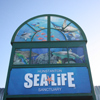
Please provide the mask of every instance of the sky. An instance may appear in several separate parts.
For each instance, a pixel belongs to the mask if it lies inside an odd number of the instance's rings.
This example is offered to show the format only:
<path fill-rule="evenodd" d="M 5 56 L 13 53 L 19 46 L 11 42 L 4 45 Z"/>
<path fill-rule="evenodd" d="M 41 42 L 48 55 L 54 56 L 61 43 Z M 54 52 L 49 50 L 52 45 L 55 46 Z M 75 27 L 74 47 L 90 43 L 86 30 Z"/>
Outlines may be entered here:
<path fill-rule="evenodd" d="M 29 19 L 38 15 L 47 14 L 55 14 L 64 16 L 76 22 L 83 30 L 84 31 L 88 41 L 87 44 L 87 48 L 90 66 L 92 75 L 93 81 L 94 86 L 100 86 L 100 62 L 99 64 L 100 58 L 100 35 L 100 0 L 0 0 L 0 41 L 0 88 L 6 87 L 5 86 L 6 80 L 9 64 L 11 53 L 12 47 L 10 43 L 11 41 L 11 39 L 16 29 L 24 22 Z"/>

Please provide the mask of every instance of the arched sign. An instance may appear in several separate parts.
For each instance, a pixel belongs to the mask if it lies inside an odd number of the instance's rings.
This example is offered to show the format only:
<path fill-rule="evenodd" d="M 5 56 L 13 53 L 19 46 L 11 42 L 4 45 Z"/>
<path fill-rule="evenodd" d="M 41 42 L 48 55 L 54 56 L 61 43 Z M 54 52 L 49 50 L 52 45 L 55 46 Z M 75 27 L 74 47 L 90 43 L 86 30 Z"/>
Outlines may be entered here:
<path fill-rule="evenodd" d="M 12 52 L 11 56 L 6 85 L 6 90 L 5 94 L 4 99 L 15 98 L 22 99 L 20 98 L 26 99 L 30 98 L 31 99 L 48 99 L 48 97 L 57 98 L 61 99 L 60 97 L 67 99 L 71 98 L 71 100 L 81 100 L 79 99 L 86 100 L 95 100 L 95 96 L 93 86 L 90 69 L 87 53 L 86 46 L 87 39 L 83 31 L 79 25 L 70 19 L 63 16 L 50 14 L 48 15 L 42 15 L 34 17 L 26 21 L 21 25 L 18 27 L 13 36 L 12 39 L 11 43 L 13 48 L 12 47 Z"/>

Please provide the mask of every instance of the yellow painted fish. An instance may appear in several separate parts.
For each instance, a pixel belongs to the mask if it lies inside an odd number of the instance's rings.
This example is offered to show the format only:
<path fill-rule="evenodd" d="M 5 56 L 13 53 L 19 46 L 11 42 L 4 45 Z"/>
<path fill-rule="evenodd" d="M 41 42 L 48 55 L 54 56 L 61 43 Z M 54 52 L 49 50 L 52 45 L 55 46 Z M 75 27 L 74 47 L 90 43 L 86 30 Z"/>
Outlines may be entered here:
<path fill-rule="evenodd" d="M 62 64 L 62 61 L 60 60 L 58 60 L 57 64 Z"/>
<path fill-rule="evenodd" d="M 45 29 L 45 27 L 38 27 L 41 29 Z"/>
<path fill-rule="evenodd" d="M 38 27 L 40 25 L 35 25 L 35 27 Z"/>

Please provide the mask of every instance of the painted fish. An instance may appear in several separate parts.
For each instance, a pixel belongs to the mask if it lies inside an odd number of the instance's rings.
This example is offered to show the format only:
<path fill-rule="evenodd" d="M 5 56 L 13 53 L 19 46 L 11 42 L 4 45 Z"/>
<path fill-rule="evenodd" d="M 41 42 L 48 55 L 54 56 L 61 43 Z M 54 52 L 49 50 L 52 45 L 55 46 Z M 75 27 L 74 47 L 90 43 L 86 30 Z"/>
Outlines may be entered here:
<path fill-rule="evenodd" d="M 83 60 L 84 56 L 85 55 L 80 56 L 72 52 L 71 48 L 68 52 L 69 54 L 69 58 L 75 59 L 76 58 L 81 59 L 81 62 Z"/>
<path fill-rule="evenodd" d="M 67 53 L 67 51 L 61 51 L 57 52 L 53 52 L 52 54 L 61 58 L 61 59 L 68 58 Z"/>
<path fill-rule="evenodd" d="M 37 39 L 41 40 L 44 39 L 40 37 Z"/>
<path fill-rule="evenodd" d="M 57 41 L 60 41 L 60 39 L 56 38 Z"/>
<path fill-rule="evenodd" d="M 16 35 L 19 36 L 21 38 L 25 39 L 25 41 L 29 38 L 31 38 L 31 33 L 26 33 L 26 32 L 21 35 L 22 36 Z"/>
<path fill-rule="evenodd" d="M 47 37 L 47 36 L 48 35 L 44 36 Z"/>
<path fill-rule="evenodd" d="M 54 24 L 56 23 L 51 22 L 55 29 L 62 29 L 62 27 L 58 25 Z"/>
<path fill-rule="evenodd" d="M 58 60 L 57 64 L 62 64 L 62 61 L 60 60 Z"/>
<path fill-rule="evenodd" d="M 35 35 L 38 36 L 40 35 Z"/>
<path fill-rule="evenodd" d="M 34 26 L 37 24 L 32 24 Z"/>
<path fill-rule="evenodd" d="M 61 58 L 61 59 L 68 58 L 68 56 L 67 51 L 61 51 L 57 52 L 53 52 L 52 54 Z M 69 58 L 76 60 L 75 59 L 77 58 L 83 60 L 84 56 L 85 55 L 80 56 L 72 52 L 71 48 L 68 52 L 69 54 Z"/>
<path fill-rule="evenodd" d="M 54 36 L 55 35 L 50 36 L 53 38 Z"/>
<path fill-rule="evenodd" d="M 44 29 L 45 29 L 45 27 L 39 27 L 37 28 Z"/>
<path fill-rule="evenodd" d="M 35 27 L 38 27 L 40 25 L 35 25 Z"/>
<path fill-rule="evenodd" d="M 41 32 L 41 30 L 38 30 L 36 31 Z"/>
<path fill-rule="evenodd" d="M 45 35 L 45 33 L 41 33 L 41 35 Z"/>

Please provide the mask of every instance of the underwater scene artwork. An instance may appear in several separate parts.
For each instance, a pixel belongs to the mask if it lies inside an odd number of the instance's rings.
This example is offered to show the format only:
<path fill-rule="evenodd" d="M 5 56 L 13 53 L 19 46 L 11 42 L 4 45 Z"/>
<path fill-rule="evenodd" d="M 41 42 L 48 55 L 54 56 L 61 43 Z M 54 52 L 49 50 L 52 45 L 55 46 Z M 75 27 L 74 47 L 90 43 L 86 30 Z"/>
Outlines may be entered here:
<path fill-rule="evenodd" d="M 85 59 L 84 58 L 83 48 L 68 48 L 68 51 L 67 48 L 51 48 L 50 51 L 50 55 L 51 53 L 50 58 L 50 64 L 62 64 L 75 63 L 84 63 Z"/>
<path fill-rule="evenodd" d="M 72 40 L 70 41 L 77 40 L 83 40 L 83 37 L 82 37 L 80 32 L 78 28 L 71 22 L 68 20 L 61 18 L 57 17 L 53 17 L 53 15 L 50 19 L 51 25 L 50 23 L 51 28 L 55 29 L 59 31 L 59 34 L 56 32 L 52 32 L 54 31 L 56 31 L 51 29 L 51 41 L 59 41 L 57 40 L 62 41 L 66 41 L 64 40 L 68 41 Z M 57 35 L 61 35 L 60 34 L 64 36 L 61 37 L 59 36 L 59 38 L 56 37 Z"/>
<path fill-rule="evenodd" d="M 17 42 L 24 41 L 22 42 L 31 41 L 47 41 L 47 17 L 45 16 L 46 17 L 42 17 L 34 19 L 25 24 L 17 33 L 16 37 L 15 38 L 15 42 Z"/>
<path fill-rule="evenodd" d="M 18 31 L 18 32 L 15 38 L 15 42 L 19 42 L 23 41 L 23 42 L 27 41 L 31 41 L 33 36 L 34 36 L 35 32 L 34 34 L 35 31 L 32 29 L 26 24 Z"/>
<path fill-rule="evenodd" d="M 67 48 L 52 48 L 50 49 L 50 64 L 64 64 L 64 63 L 68 63 L 68 54 L 67 54 Z M 62 52 L 64 52 L 62 53 Z M 65 53 L 63 54 L 63 53 Z M 67 58 L 65 59 L 65 58 Z"/>
<path fill-rule="evenodd" d="M 47 38 L 47 36 L 51 42 L 52 41 L 74 41 L 83 40 L 83 35 L 82 37 L 81 32 L 75 24 L 67 19 L 62 18 L 53 16 L 51 16 L 49 21 L 48 22 L 48 17 L 46 16 L 42 17 L 41 17 L 29 20 L 26 24 L 25 24 L 17 31 L 17 35 L 15 36 L 15 40 L 13 41 L 18 42 L 19 42 L 23 41 L 21 42 L 38 41 L 48 41 Z M 50 37 L 48 37 L 49 32 L 50 33 Z"/>
<path fill-rule="evenodd" d="M 47 16 L 43 17 L 40 17 L 32 20 L 27 23 L 35 30 L 38 31 L 40 30 L 48 28 L 47 27 Z"/>
<path fill-rule="evenodd" d="M 13 64 L 15 65 L 22 64 L 30 64 L 29 62 L 31 62 L 31 64 L 45 64 L 49 64 L 49 56 L 50 58 L 50 64 L 70 64 L 81 63 L 85 63 L 85 59 L 83 49 L 82 47 L 76 47 L 78 48 L 74 47 L 76 48 L 50 48 L 50 53 L 48 48 L 41 48 L 25 49 L 16 49 L 15 53 L 14 58 Z"/>
<path fill-rule="evenodd" d="M 15 65 L 24 64 L 29 64 L 30 50 L 31 49 L 16 49 L 15 53 L 14 58 L 13 64 Z"/>
<path fill-rule="evenodd" d="M 43 29 L 45 30 L 42 30 L 36 33 L 33 38 L 32 41 L 47 41 L 47 29 Z"/>
<path fill-rule="evenodd" d="M 79 48 L 68 48 L 69 62 L 70 63 L 85 63 L 85 59 L 83 49 L 82 47 L 77 47 Z"/>
<path fill-rule="evenodd" d="M 66 38 L 59 30 L 51 29 L 51 41 L 66 41 Z"/>
<path fill-rule="evenodd" d="M 46 48 L 34 48 L 33 50 L 32 48 L 31 57 L 31 64 L 48 64 L 48 49 Z M 35 53 L 37 55 L 32 55 Z"/>

